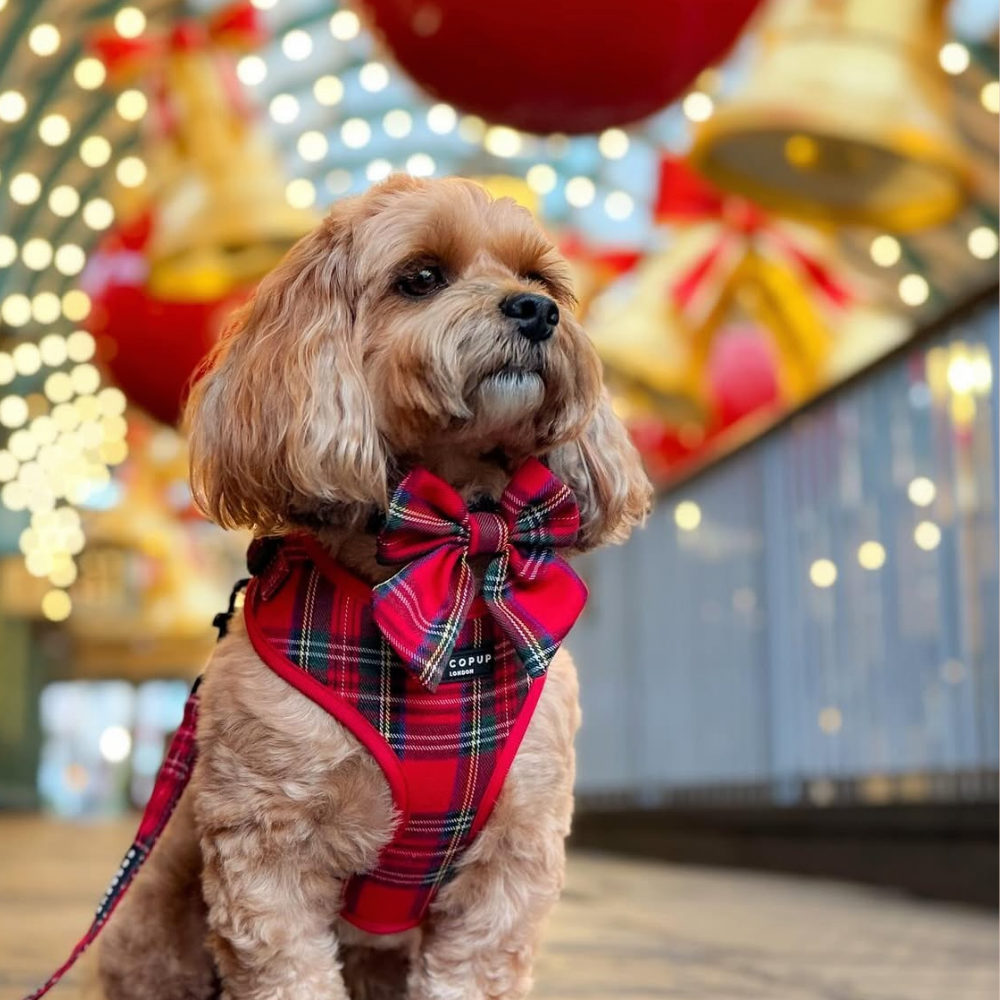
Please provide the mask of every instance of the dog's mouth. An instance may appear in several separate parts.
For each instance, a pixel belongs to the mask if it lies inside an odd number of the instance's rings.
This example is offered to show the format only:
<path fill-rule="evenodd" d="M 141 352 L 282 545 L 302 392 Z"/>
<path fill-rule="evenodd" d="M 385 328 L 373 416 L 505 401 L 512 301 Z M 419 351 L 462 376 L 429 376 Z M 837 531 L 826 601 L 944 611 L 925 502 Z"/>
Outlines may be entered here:
<path fill-rule="evenodd" d="M 481 384 L 492 383 L 500 387 L 507 388 L 513 391 L 519 388 L 545 387 L 540 367 L 518 364 L 508 363 L 485 376 Z"/>
<path fill-rule="evenodd" d="M 506 422 L 538 407 L 545 397 L 545 381 L 538 367 L 509 363 L 485 375 L 478 384 L 476 395 L 491 417 L 500 422 Z"/>

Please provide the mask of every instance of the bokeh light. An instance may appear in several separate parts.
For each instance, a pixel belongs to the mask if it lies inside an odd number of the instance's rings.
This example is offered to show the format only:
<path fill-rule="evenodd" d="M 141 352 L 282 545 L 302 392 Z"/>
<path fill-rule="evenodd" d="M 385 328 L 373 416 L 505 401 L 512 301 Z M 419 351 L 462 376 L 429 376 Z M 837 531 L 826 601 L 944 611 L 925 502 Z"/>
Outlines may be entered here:
<path fill-rule="evenodd" d="M 693 531 L 698 528 L 702 520 L 702 513 L 698 504 L 690 500 L 685 500 L 678 503 L 674 510 L 674 522 L 683 531 Z"/>

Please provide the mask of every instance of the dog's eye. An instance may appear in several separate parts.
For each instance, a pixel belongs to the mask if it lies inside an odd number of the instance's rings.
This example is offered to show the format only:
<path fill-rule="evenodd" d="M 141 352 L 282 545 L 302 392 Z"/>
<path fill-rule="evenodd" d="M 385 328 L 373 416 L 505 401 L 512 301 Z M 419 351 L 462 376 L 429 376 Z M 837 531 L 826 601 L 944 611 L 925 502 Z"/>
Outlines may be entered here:
<path fill-rule="evenodd" d="M 542 286 L 551 294 L 558 294 L 557 286 L 554 283 L 547 275 L 537 271 L 524 273 L 523 277 L 526 282 L 538 284 Z"/>
<path fill-rule="evenodd" d="M 419 269 L 402 276 L 397 283 L 399 290 L 408 296 L 416 298 L 424 297 L 446 286 L 447 282 L 440 268 L 435 266 L 424 266 Z"/>

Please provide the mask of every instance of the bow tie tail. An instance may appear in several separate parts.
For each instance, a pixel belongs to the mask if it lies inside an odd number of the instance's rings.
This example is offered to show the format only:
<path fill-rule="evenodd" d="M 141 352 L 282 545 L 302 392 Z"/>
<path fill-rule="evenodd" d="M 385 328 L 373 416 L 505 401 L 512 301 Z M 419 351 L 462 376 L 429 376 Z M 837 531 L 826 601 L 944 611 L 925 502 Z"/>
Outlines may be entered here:
<path fill-rule="evenodd" d="M 506 554 L 490 563 L 484 582 L 483 596 L 497 624 L 511 642 L 528 673 L 535 678 L 544 674 L 552 658 L 584 607 L 588 591 L 582 580 L 565 561 L 551 555 L 545 559 L 529 561 L 516 551 L 510 555 Z"/>
<path fill-rule="evenodd" d="M 388 580 L 373 588 L 372 613 L 383 635 L 404 663 L 423 685 L 433 692 L 439 684 L 461 628 L 471 607 L 475 591 L 474 575 L 467 562 L 464 548 L 451 546 L 444 552 L 433 552 L 409 564 Z"/>

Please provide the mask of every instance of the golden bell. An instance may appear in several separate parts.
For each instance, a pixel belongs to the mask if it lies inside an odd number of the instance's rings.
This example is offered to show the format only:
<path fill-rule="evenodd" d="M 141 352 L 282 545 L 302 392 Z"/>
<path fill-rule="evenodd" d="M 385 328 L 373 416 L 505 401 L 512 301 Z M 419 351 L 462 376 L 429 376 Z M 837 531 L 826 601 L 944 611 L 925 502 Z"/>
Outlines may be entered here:
<path fill-rule="evenodd" d="M 157 220 L 150 246 L 150 289 L 158 296 L 174 300 L 212 300 L 259 279 L 273 267 L 295 241 L 315 225 L 317 218 L 312 211 L 290 207 L 285 196 L 285 185 L 276 156 L 246 115 L 240 113 L 225 88 L 220 68 L 211 53 L 200 49 L 170 53 L 166 68 L 166 85 L 175 122 L 160 156 L 163 174 L 156 196 Z"/>
<path fill-rule="evenodd" d="M 812 221 L 859 224 L 906 232 L 946 221 L 961 208 L 967 185 L 966 160 L 948 119 L 948 87 L 938 64 L 946 0 L 775 0 L 764 17 L 756 62 L 744 92 L 722 106 L 697 130 L 692 153 L 693 165 L 714 182 L 774 210 Z"/>
<path fill-rule="evenodd" d="M 703 386 L 692 373 L 690 344 L 672 313 L 666 292 L 679 269 L 677 258 L 668 252 L 648 256 L 632 271 L 605 288 L 594 300 L 587 321 L 587 330 L 604 366 L 606 380 L 614 395 L 623 397 L 635 409 L 656 414 L 673 426 L 693 425 L 704 426 L 708 417 L 708 403 Z"/>

